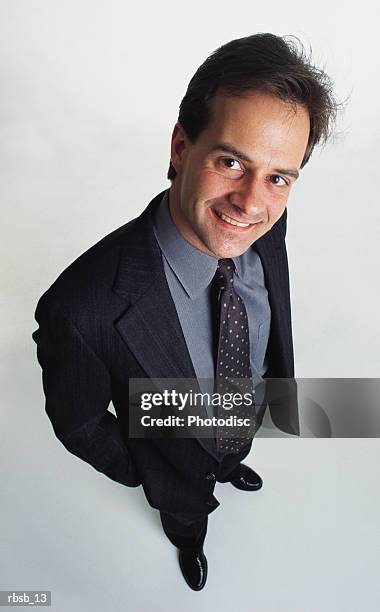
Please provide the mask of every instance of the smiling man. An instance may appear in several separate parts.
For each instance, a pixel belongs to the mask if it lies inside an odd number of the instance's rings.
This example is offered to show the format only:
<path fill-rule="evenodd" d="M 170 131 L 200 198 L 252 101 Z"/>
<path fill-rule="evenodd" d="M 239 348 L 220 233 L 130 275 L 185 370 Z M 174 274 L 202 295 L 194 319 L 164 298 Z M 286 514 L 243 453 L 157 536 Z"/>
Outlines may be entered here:
<path fill-rule="evenodd" d="M 298 176 L 309 140 L 310 120 L 308 110 L 299 103 L 290 108 L 289 101 L 284 101 L 264 91 L 248 92 L 243 97 L 228 96 L 222 92 L 215 94 L 211 107 L 211 120 L 193 144 L 180 123 L 176 124 L 173 135 L 171 161 L 177 175 L 170 192 L 170 212 L 175 225 L 185 240 L 201 251 L 215 258 L 227 258 L 240 256 L 259 238 L 269 231 L 284 213 L 291 187 Z"/>
<path fill-rule="evenodd" d="M 255 492 L 262 487 L 262 477 L 241 462 L 251 450 L 252 437 L 236 436 L 217 427 L 209 437 L 136 438 L 130 434 L 129 380 L 149 378 L 194 379 L 228 385 L 232 379 L 257 384 L 268 378 L 293 379 L 294 372 L 288 271 L 285 241 L 287 203 L 293 185 L 316 145 L 329 137 L 337 109 L 329 77 L 311 64 L 299 43 L 269 34 L 258 34 L 226 43 L 211 55 L 196 72 L 181 103 L 178 120 L 173 130 L 169 173 L 171 187 L 155 197 L 139 217 L 112 232 L 74 261 L 42 296 L 35 311 L 39 329 L 34 332 L 46 400 L 46 410 L 56 434 L 67 449 L 115 481 L 131 487 L 142 485 L 149 504 L 159 510 L 165 535 L 179 549 L 179 563 L 186 582 L 195 591 L 205 587 L 208 564 L 203 549 L 209 514 L 219 506 L 214 494 L 215 482 L 231 482 L 238 490 Z M 117 417 L 107 409 L 112 400 Z"/>

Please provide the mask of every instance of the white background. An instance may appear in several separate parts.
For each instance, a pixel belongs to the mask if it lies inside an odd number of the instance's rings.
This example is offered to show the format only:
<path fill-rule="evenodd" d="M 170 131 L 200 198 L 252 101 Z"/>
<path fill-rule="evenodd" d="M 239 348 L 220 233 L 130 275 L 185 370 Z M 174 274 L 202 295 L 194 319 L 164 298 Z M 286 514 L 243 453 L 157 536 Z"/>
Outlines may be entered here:
<path fill-rule="evenodd" d="M 1 0 L 0 5 L 0 142 L 2 297 L 2 429 L 4 516 L 1 535 L 8 560 L 0 572 L 1 589 L 52 589 L 54 610 L 104 610 L 110 602 L 113 610 L 168 610 L 204 608 L 291 612 L 377 610 L 379 593 L 376 565 L 379 555 L 378 441 L 258 440 L 249 463 L 264 474 L 265 487 L 256 497 L 219 485 L 221 506 L 211 518 L 207 542 L 210 571 L 208 585 L 202 593 L 192 593 L 181 580 L 173 551 L 161 534 L 156 513 L 147 507 L 140 492 L 112 483 L 69 454 L 56 441 L 44 411 L 39 368 L 31 335 L 36 326 L 33 316 L 38 298 L 73 259 L 109 232 L 140 213 L 154 194 L 167 187 L 170 135 L 189 79 L 209 53 L 228 40 L 262 31 L 296 35 L 313 48 L 315 60 L 334 78 L 338 98 L 351 97 L 335 138 L 322 152 L 316 151 L 301 175 L 289 202 L 288 230 L 296 367 L 298 377 L 377 377 L 380 358 L 378 156 L 379 139 L 378 12 L 376 3 L 319 2 L 314 4 L 298 1 L 263 3 L 250 1 L 136 2 Z"/>

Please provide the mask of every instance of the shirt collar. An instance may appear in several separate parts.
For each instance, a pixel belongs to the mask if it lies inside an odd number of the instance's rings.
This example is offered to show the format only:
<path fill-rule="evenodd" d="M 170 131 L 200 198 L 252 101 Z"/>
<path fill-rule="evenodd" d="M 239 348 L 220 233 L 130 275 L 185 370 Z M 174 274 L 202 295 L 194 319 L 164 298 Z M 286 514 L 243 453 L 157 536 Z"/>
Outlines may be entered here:
<path fill-rule="evenodd" d="M 154 222 L 154 232 L 161 250 L 166 260 L 188 295 L 192 299 L 196 298 L 200 293 L 206 289 L 211 282 L 215 274 L 217 267 L 217 259 L 206 254 L 195 248 L 182 237 L 171 217 L 169 206 L 169 190 L 167 190 L 156 211 Z M 237 271 L 240 262 L 236 263 L 237 258 L 234 259 Z"/>
<path fill-rule="evenodd" d="M 242 256 L 238 257 L 236 257 L 232 258 L 233 261 L 235 265 L 235 272 L 239 278 L 243 279 L 243 274 L 241 258 Z"/>

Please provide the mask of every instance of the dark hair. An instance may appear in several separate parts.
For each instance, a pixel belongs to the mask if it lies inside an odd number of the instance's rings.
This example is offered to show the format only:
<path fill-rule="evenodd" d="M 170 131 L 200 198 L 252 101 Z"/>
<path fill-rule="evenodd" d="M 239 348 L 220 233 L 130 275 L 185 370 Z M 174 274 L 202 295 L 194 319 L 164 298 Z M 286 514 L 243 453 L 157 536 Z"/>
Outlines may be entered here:
<path fill-rule="evenodd" d="M 307 54 L 301 42 L 295 37 L 281 37 L 268 33 L 260 33 L 228 42 L 212 53 L 198 69 L 192 78 L 180 106 L 178 120 L 191 142 L 195 142 L 201 131 L 205 129 L 211 119 L 210 112 L 212 99 L 217 91 L 232 96 L 238 96 L 254 91 L 260 91 L 270 93 L 291 104 L 302 104 L 308 109 L 310 120 L 310 136 L 301 168 L 307 163 L 316 144 L 320 142 L 325 143 L 331 134 L 339 105 L 334 97 L 332 80 L 324 71 L 315 67 L 311 62 L 311 54 Z M 171 162 L 167 177 L 172 181 L 177 174 Z"/>

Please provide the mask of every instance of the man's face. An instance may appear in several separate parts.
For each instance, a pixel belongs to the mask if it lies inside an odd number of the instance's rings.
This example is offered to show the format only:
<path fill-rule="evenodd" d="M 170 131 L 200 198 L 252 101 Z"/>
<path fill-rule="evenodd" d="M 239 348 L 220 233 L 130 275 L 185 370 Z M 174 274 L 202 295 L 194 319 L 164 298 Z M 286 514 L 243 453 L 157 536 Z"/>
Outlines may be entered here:
<path fill-rule="evenodd" d="M 305 153 L 309 135 L 309 115 L 304 107 L 297 105 L 295 110 L 290 105 L 267 93 L 256 92 L 242 97 L 228 97 L 217 93 L 213 101 L 211 122 L 199 135 L 195 143 L 191 143 L 180 125 L 176 124 L 173 134 L 171 160 L 177 174 L 170 191 L 170 207 L 172 218 L 183 237 L 196 248 L 216 258 L 227 258 L 239 256 L 254 242 L 268 231 L 284 212 L 291 188 L 296 178 Z"/>

